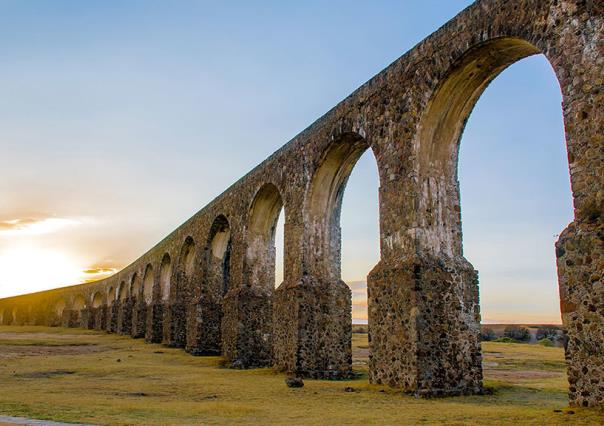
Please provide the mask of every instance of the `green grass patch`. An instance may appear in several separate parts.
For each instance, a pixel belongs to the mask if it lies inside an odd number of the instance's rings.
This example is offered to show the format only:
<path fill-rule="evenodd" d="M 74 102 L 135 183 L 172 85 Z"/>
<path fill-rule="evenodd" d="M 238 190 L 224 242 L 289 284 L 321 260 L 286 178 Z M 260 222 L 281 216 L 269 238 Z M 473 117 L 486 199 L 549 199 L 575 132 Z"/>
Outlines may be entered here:
<path fill-rule="evenodd" d="M 368 343 L 366 334 L 353 334 L 355 379 L 344 381 L 306 380 L 303 389 L 289 389 L 284 382 L 285 376 L 270 369 L 236 370 L 220 368 L 220 357 L 193 357 L 180 350 L 151 345 L 125 337 L 82 330 L 36 327 L 0 327 L 0 384 L 0 414 L 59 421 L 114 425 L 263 424 L 467 424 L 567 424 L 570 420 L 582 424 L 604 424 L 604 413 L 600 410 L 574 409 L 575 415 L 567 415 L 567 387 L 562 349 L 523 344 L 488 342 L 482 343 L 485 366 L 485 385 L 493 389 L 493 395 L 459 397 L 427 400 L 414 398 L 395 389 L 369 384 L 367 378 Z"/>

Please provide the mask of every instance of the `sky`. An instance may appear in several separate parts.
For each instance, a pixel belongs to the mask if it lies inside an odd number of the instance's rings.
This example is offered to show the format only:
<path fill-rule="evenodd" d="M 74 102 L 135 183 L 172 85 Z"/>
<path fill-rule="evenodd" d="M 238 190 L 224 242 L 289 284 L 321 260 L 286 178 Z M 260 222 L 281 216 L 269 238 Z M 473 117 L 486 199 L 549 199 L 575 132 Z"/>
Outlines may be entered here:
<path fill-rule="evenodd" d="M 0 149 L 0 298 L 105 277 L 132 262 L 221 192 L 357 88 L 472 2 L 468 1 L 310 1 L 304 2 L 250 1 L 41 1 L 0 0 Z M 558 233 L 573 219 L 558 83 L 546 59 L 538 55 L 511 66 L 487 89 L 471 116 L 461 142 L 460 173 L 465 255 L 480 273 L 481 304 L 484 322 L 560 322 L 553 244 Z M 364 278 L 379 259 L 377 171 L 371 152 L 366 152 L 353 171 L 345 194 L 342 215 L 342 277 L 353 287 L 355 322 L 366 319 Z M 277 238 L 281 252 L 282 229 Z"/>

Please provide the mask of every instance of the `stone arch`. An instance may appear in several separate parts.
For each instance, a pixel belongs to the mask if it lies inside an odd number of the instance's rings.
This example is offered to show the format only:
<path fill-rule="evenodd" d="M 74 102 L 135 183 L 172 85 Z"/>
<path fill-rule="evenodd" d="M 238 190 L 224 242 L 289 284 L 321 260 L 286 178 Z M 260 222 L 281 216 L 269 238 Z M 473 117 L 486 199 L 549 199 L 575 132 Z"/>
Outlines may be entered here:
<path fill-rule="evenodd" d="M 130 290 L 130 286 L 124 279 L 119 283 L 117 297 L 119 302 L 116 306 L 116 313 L 114 314 L 115 320 L 115 328 L 118 333 L 127 335 L 130 334 L 132 327 L 132 302 Z"/>
<path fill-rule="evenodd" d="M 424 336 L 421 343 L 424 350 L 433 354 L 424 376 L 447 375 L 447 382 L 437 382 L 454 393 L 478 392 L 482 385 L 479 333 L 480 315 L 477 273 L 463 255 L 460 196 L 458 177 L 458 158 L 460 141 L 467 121 L 476 103 L 490 82 L 509 66 L 522 59 L 535 54 L 544 54 L 552 66 L 561 87 L 566 137 L 575 212 L 575 220 L 562 234 L 556 248 L 562 318 L 569 337 L 566 355 L 568 362 L 571 401 L 585 405 L 602 404 L 603 394 L 589 377 L 604 377 L 602 358 L 604 339 L 602 318 L 598 317 L 599 326 L 585 332 L 581 323 L 587 317 L 595 318 L 584 308 L 584 300 L 593 298 L 591 283 L 578 272 L 574 262 L 567 270 L 566 243 L 581 257 L 598 257 L 602 253 L 593 236 L 593 224 L 601 220 L 602 207 L 591 208 L 589 204 L 602 199 L 599 184 L 588 170 L 596 157 L 590 154 L 601 139 L 591 137 L 594 130 L 587 122 L 597 123 L 597 113 L 582 101 L 591 96 L 585 86 L 578 88 L 575 82 L 582 74 L 587 82 L 594 67 L 585 51 L 575 57 L 568 53 L 580 45 L 558 46 L 555 38 L 543 37 L 536 28 L 502 32 L 522 35 L 487 38 L 492 30 L 490 26 L 478 44 L 451 52 L 444 49 L 442 53 L 456 58 L 447 69 L 439 70 L 430 98 L 423 108 L 414 141 L 416 194 L 413 222 L 413 257 L 414 277 L 402 279 L 421 284 L 422 291 L 441 295 L 438 300 L 417 302 L 417 313 L 430 313 L 417 336 Z M 376 368 L 370 367 L 370 379 L 374 382 L 388 381 L 404 388 L 415 373 L 395 377 L 387 366 L 392 347 L 378 354 L 374 344 L 371 361 Z M 463 347 L 454 343 L 436 344 L 434 332 L 421 330 L 447 329 L 448 341 L 464 341 Z M 370 321 L 377 323 L 383 322 L 390 306 L 383 305 Z M 435 384 L 428 380 L 419 385 L 425 389 L 416 392 L 432 393 Z M 446 359 L 460 359 L 457 368 L 446 367 Z M 594 341 L 599 350 L 585 349 L 583 341 Z M 586 59 L 586 64 L 575 63 L 579 58 Z M 385 279 L 376 277 L 376 286 Z M 376 297 L 387 294 L 374 291 Z M 602 304 L 592 310 L 604 309 Z M 577 181 L 581 182 L 578 192 Z"/>
<path fill-rule="evenodd" d="M 360 157 L 370 146 L 366 139 L 356 132 L 345 132 L 334 139 L 324 151 L 321 156 L 316 169 L 312 177 L 307 205 L 310 244 L 311 252 L 308 257 L 314 274 L 330 280 L 339 280 L 341 275 L 341 237 L 340 218 L 343 196 L 349 176 Z"/>
<path fill-rule="evenodd" d="M 165 253 L 162 259 L 160 270 L 160 300 L 164 303 L 169 302 L 170 296 L 170 290 L 172 271 L 171 256 L 167 253 Z"/>
<path fill-rule="evenodd" d="M 130 296 L 131 298 L 139 300 L 141 295 L 142 286 L 139 278 L 138 273 L 135 272 L 132 276 L 130 282 Z"/>
<path fill-rule="evenodd" d="M 449 256 L 461 256 L 463 252 L 462 242 L 460 198 L 457 176 L 459 146 L 465 125 L 476 103 L 486 88 L 504 69 L 523 58 L 540 53 L 539 49 L 529 42 L 518 38 L 506 38 L 494 39 L 474 47 L 456 61 L 437 87 L 426 107 L 420 123 L 418 134 L 418 165 L 424 196 L 420 200 L 420 209 L 424 214 L 422 230 L 425 247 L 436 253 L 443 253 Z"/>
<path fill-rule="evenodd" d="M 9 308 L 3 308 L 1 312 L 1 323 L 4 325 L 11 325 L 12 323 L 12 319 L 11 317 Z"/>
<path fill-rule="evenodd" d="M 73 297 L 72 304 L 72 308 L 73 316 L 70 321 L 70 327 L 84 327 L 88 324 L 84 324 L 86 319 L 86 314 L 85 310 L 87 306 L 86 302 L 86 298 L 81 293 Z"/>
<path fill-rule="evenodd" d="M 153 301 L 154 287 L 154 283 L 153 268 L 151 264 L 148 264 L 145 270 L 143 281 L 143 300 L 147 305 L 151 305 Z"/>
<path fill-rule="evenodd" d="M 231 233 L 229 221 L 225 216 L 221 214 L 215 218 L 211 226 L 206 248 L 207 254 L 207 263 L 206 270 L 210 293 L 220 297 L 224 296 L 227 292 L 230 286 L 230 272 L 231 266 L 230 262 L 231 254 Z"/>
<path fill-rule="evenodd" d="M 54 308 L 54 312 L 59 318 L 62 317 L 64 311 L 67 305 L 64 299 L 61 299 L 55 303 Z"/>
<path fill-rule="evenodd" d="M 91 307 L 95 309 L 97 309 L 104 305 L 104 299 L 101 291 L 97 291 L 92 295 L 91 302 Z"/>
<path fill-rule="evenodd" d="M 76 311 L 80 311 L 86 308 L 86 301 L 84 296 L 80 294 L 79 294 L 74 297 L 72 304 L 72 309 Z"/>
<path fill-rule="evenodd" d="M 122 301 L 126 300 L 128 297 L 128 289 L 125 281 L 121 281 L 118 287 L 117 294 L 117 300 Z"/>
<path fill-rule="evenodd" d="M 259 287 L 273 293 L 275 277 L 275 237 L 278 218 L 284 205 L 281 194 L 277 187 L 270 182 L 261 186 L 256 193 L 249 209 L 249 217 L 247 231 L 247 245 L 244 275 L 248 280 L 248 285 Z"/>
<path fill-rule="evenodd" d="M 114 286 L 110 286 L 108 290 L 107 291 L 107 306 L 112 307 L 116 300 L 116 290 Z"/>
<path fill-rule="evenodd" d="M 54 304 L 53 309 L 53 313 L 55 317 L 56 318 L 52 320 L 52 325 L 58 326 L 62 325 L 64 314 L 65 309 L 66 311 L 67 305 L 67 304 L 63 298 L 61 298 Z"/>
<path fill-rule="evenodd" d="M 179 269 L 183 276 L 184 280 L 189 280 L 192 278 L 195 268 L 196 246 L 194 239 L 190 236 L 188 236 L 183 244 L 180 255 Z"/>

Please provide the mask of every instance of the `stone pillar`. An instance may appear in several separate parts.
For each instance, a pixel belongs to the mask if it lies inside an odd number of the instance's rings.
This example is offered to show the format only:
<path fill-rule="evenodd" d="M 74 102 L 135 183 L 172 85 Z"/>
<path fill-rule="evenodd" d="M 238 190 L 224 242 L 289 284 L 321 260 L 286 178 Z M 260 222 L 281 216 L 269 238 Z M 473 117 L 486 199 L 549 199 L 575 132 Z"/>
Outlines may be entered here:
<path fill-rule="evenodd" d="M 90 330 L 94 329 L 94 319 L 95 317 L 93 308 L 85 308 L 80 311 L 80 323 L 79 327 L 81 328 L 90 329 Z"/>
<path fill-rule="evenodd" d="M 216 356 L 221 354 L 221 325 L 223 314 L 221 304 L 214 301 L 209 298 L 202 298 L 200 301 L 189 306 L 187 314 L 187 338 L 186 351 L 194 355 L 205 355 Z"/>
<path fill-rule="evenodd" d="M 146 305 L 144 300 L 139 300 L 140 298 L 133 298 L 132 319 L 131 337 L 135 338 L 144 338 L 146 333 L 147 311 Z"/>
<path fill-rule="evenodd" d="M 107 332 L 112 333 L 116 333 L 117 331 L 118 318 L 119 310 L 119 302 L 115 301 L 114 301 L 112 305 L 108 308 L 109 312 L 108 313 L 107 327 L 106 328 Z"/>
<path fill-rule="evenodd" d="M 568 369 L 569 398 L 572 405 L 583 406 L 604 406 L 604 248 L 604 227 L 592 224 L 579 227 L 573 222 L 561 235 L 556 245 L 556 252 L 559 280 L 560 302 L 563 323 L 568 337 L 568 342 L 565 349 Z"/>
<path fill-rule="evenodd" d="M 371 383 L 386 384 L 420 396 L 444 396 L 476 393 L 482 390 L 482 376 L 480 342 L 480 319 L 478 289 L 478 274 L 465 259 L 451 260 L 418 256 L 392 266 L 381 262 L 370 272 L 368 279 L 368 290 L 370 349 L 369 378 Z"/>
<path fill-rule="evenodd" d="M 233 288 L 223 297 L 222 306 L 224 316 L 221 327 L 223 339 L 223 355 L 227 361 L 234 368 L 266 367 L 272 364 L 272 325 L 271 321 L 272 311 L 272 292 L 257 286 L 245 286 L 238 288 Z"/>
<path fill-rule="evenodd" d="M 186 346 L 186 319 L 187 311 L 185 303 L 175 303 L 170 305 L 169 305 L 167 314 L 164 319 L 165 320 L 164 331 L 164 342 L 167 346 L 183 348 Z"/>
<path fill-rule="evenodd" d="M 94 328 L 99 331 L 103 330 L 106 328 L 107 318 L 107 307 L 104 305 L 96 309 L 95 318 L 95 323 Z"/>
<path fill-rule="evenodd" d="M 117 333 L 124 335 L 130 335 L 132 326 L 132 299 L 126 298 L 117 302 L 119 305 L 118 318 Z"/>
<path fill-rule="evenodd" d="M 75 328 L 79 327 L 79 317 L 78 312 L 77 310 L 65 309 L 63 313 L 62 322 L 62 326 L 64 327 L 71 328 Z"/>
<path fill-rule="evenodd" d="M 276 369 L 304 377 L 323 379 L 336 379 L 349 378 L 351 374 L 352 359 L 351 350 L 351 291 L 343 281 L 321 280 L 306 274 L 297 282 L 289 284 L 285 282 L 276 290 L 273 307 L 273 340 L 273 353 L 274 365 Z"/>
<path fill-rule="evenodd" d="M 163 305 L 160 303 L 154 303 L 147 307 L 146 330 L 145 338 L 146 342 L 151 343 L 161 343 L 163 338 L 163 318 L 164 314 L 163 309 Z"/>

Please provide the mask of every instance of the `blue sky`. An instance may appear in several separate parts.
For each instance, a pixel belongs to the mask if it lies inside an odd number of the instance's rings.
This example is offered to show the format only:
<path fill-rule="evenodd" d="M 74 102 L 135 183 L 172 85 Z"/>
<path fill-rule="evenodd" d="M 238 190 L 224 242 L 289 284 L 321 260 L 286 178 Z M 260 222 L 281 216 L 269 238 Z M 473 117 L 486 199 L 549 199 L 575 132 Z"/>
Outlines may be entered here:
<path fill-rule="evenodd" d="M 388 1 L 278 2 L 34 1 L 0 0 L 0 50 L 4 56 L 0 74 L 0 170 L 0 223 L 19 232 L 0 232 L 0 264 L 11 265 L 22 254 L 49 259 L 44 253 L 60 254 L 74 277 L 77 269 L 120 268 L 131 262 L 236 180 L 357 88 L 468 5 L 470 1 Z M 572 219 L 572 212 L 558 86 L 552 71 L 544 57 L 524 59 L 502 74 L 485 93 L 471 117 L 462 141 L 460 172 L 466 256 L 480 272 L 484 319 L 541 321 L 559 318 L 553 251 L 554 236 Z M 343 279 L 362 282 L 378 258 L 377 201 L 377 174 L 371 153 L 366 153 L 354 170 L 343 202 Z M 0 271 L 0 297 L 58 285 L 64 281 L 38 278 L 28 284 Z M 43 232 L 29 232 L 24 223 L 43 222 Z"/>

